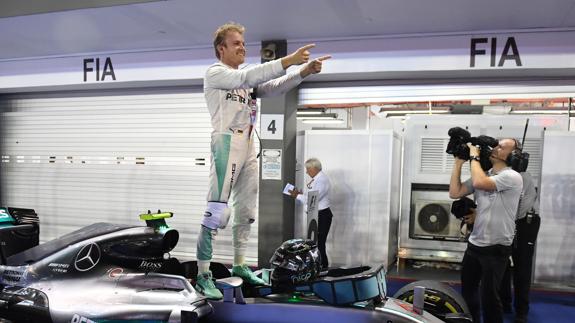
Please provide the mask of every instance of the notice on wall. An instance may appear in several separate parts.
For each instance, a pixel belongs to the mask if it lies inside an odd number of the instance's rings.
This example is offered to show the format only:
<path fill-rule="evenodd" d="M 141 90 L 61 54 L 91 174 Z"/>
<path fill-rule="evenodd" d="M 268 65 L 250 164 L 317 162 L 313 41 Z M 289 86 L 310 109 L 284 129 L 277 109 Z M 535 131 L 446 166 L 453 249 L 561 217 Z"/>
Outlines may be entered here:
<path fill-rule="evenodd" d="M 282 153 L 282 149 L 262 149 L 262 180 L 281 180 L 281 171 Z"/>

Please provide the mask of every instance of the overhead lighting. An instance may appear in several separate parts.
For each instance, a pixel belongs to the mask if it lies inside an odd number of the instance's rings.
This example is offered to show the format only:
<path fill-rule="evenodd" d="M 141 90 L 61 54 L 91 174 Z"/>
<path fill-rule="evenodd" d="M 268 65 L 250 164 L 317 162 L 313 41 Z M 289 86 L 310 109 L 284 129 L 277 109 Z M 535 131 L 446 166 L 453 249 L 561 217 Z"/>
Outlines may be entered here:
<path fill-rule="evenodd" d="M 313 109 L 298 109 L 297 112 L 297 116 L 317 115 L 321 115 L 325 114 L 326 110 L 325 108 L 315 108 Z"/>
<path fill-rule="evenodd" d="M 504 115 L 509 114 L 513 107 L 509 106 L 501 106 L 489 105 L 485 105 L 487 106 L 483 106 L 483 114 L 498 115 Z"/>
<path fill-rule="evenodd" d="M 306 119 L 302 120 L 303 123 L 310 124 L 340 124 L 344 122 L 344 120 L 340 119 L 323 119 L 319 118 L 321 119 Z"/>
<path fill-rule="evenodd" d="M 387 110 L 382 112 L 386 114 L 387 115 L 398 115 L 417 114 L 445 114 L 450 112 L 446 110 L 394 110 Z"/>
<path fill-rule="evenodd" d="M 308 120 L 315 119 L 321 120 L 332 119 L 336 119 L 338 118 L 338 114 L 336 113 L 324 113 L 315 115 L 298 116 L 297 119 L 303 120 L 308 119 Z"/>
<path fill-rule="evenodd" d="M 567 114 L 568 112 L 568 110 L 513 110 L 509 113 L 514 114 Z"/>
<path fill-rule="evenodd" d="M 325 112 L 322 111 L 298 111 L 297 114 L 297 116 L 306 116 L 321 115 Z"/>
<path fill-rule="evenodd" d="M 318 109 L 320 113 L 310 114 L 306 114 L 302 116 L 297 116 L 297 119 L 307 124 L 337 124 L 342 123 L 345 121 L 338 118 L 338 113 L 325 113 L 325 109 Z M 299 110 L 297 114 L 300 114 Z"/>

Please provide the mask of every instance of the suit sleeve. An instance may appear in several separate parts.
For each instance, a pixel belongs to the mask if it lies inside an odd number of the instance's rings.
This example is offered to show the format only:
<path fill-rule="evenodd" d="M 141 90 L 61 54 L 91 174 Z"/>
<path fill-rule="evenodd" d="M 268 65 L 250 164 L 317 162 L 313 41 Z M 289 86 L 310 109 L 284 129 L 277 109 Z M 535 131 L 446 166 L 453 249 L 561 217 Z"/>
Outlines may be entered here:
<path fill-rule="evenodd" d="M 301 77 L 299 69 L 297 71 L 293 71 L 288 74 L 283 76 L 266 82 L 262 84 L 257 87 L 257 92 L 259 97 L 268 97 L 281 95 L 285 93 L 298 85 L 302 82 L 303 78 Z"/>
<path fill-rule="evenodd" d="M 229 90 L 241 88 L 253 88 L 265 82 L 281 76 L 284 72 L 280 59 L 273 61 L 240 69 L 233 69 L 221 64 L 215 64 L 208 68 L 205 78 L 205 87 L 225 90 Z"/>

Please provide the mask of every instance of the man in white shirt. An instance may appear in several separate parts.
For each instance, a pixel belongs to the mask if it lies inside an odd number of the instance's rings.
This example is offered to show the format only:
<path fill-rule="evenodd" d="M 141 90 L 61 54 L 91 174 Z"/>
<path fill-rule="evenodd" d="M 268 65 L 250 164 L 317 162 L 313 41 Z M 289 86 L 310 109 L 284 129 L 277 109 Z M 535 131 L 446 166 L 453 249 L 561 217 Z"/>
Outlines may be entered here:
<path fill-rule="evenodd" d="M 212 256 L 212 241 L 218 230 L 225 228 L 229 220 L 231 211 L 228 207 L 228 201 L 232 195 L 234 216 L 233 229 L 234 265 L 231 273 L 247 282 L 256 285 L 264 283 L 245 264 L 245 256 L 251 225 L 256 219 L 256 200 L 258 188 L 258 169 L 253 140 L 253 130 L 257 117 L 257 108 L 255 94 L 260 97 L 280 95 L 299 85 L 305 77 L 321 72 L 322 62 L 331 56 L 325 56 L 309 61 L 310 50 L 315 44 L 309 44 L 282 58 L 258 65 L 240 68 L 245 59 L 244 27 L 235 23 L 228 23 L 219 27 L 215 33 L 213 42 L 216 56 L 220 61 L 208 67 L 204 81 L 204 92 L 212 124 L 210 185 L 207 200 L 207 205 L 197 243 L 198 274 L 196 289 L 210 299 L 219 299 L 223 297 L 212 281 L 212 275 L 209 269 Z M 302 65 L 302 67 L 286 75 L 284 70 L 293 65 Z"/>
<path fill-rule="evenodd" d="M 305 163 L 306 173 L 312 178 L 307 184 L 307 191 L 304 193 L 294 188 L 289 194 L 302 204 L 307 205 L 307 192 L 312 191 L 318 191 L 318 248 L 320 252 L 322 269 L 326 269 L 329 265 L 329 263 L 326 251 L 326 242 L 332 221 L 333 215 L 330 209 L 330 200 L 329 196 L 330 190 L 330 183 L 329 179 L 323 171 L 322 173 L 322 163 L 316 158 L 310 158 Z"/>

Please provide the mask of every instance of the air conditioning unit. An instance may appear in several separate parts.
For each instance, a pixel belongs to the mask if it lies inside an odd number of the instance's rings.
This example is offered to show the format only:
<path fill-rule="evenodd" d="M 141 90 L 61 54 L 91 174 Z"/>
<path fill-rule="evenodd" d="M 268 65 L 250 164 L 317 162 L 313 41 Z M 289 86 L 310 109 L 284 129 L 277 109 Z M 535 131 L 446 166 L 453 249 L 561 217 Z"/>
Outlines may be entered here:
<path fill-rule="evenodd" d="M 412 191 L 412 206 L 410 224 L 410 238 L 415 239 L 450 240 L 459 241 L 463 238 L 460 229 L 461 221 L 451 214 L 451 205 L 452 201 L 447 197 L 443 197 L 443 195 L 449 195 L 445 191 Z"/>

